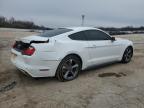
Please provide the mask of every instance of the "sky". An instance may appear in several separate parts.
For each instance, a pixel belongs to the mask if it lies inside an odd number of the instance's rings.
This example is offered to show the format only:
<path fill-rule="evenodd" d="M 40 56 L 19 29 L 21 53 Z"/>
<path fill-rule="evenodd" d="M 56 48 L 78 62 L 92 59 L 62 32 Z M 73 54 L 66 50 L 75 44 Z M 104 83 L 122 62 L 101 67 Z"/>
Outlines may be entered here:
<path fill-rule="evenodd" d="M 108 27 L 113 27 L 134 26 L 144 26 L 144 0 L 0 0 L 0 16 L 4 16 L 9 18 L 12 17 L 19 20 L 25 20 L 32 21 L 37 24 L 39 25 L 43 25 L 49 27 L 59 27 L 76 26 L 80 26 L 82 21 L 81 20 L 81 15 L 85 14 L 84 26 L 92 26 L 97 27 L 101 26 Z"/>

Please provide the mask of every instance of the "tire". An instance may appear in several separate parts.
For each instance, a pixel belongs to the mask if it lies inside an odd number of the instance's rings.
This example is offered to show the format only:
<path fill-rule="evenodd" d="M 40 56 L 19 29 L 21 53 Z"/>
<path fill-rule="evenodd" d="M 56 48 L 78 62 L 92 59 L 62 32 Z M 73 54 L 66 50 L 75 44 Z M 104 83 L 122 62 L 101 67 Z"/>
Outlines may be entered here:
<path fill-rule="evenodd" d="M 81 70 L 82 64 L 80 60 L 77 56 L 73 55 L 68 55 L 70 56 L 66 56 L 60 63 L 57 69 L 56 74 L 56 78 L 60 81 L 64 82 L 65 81 L 70 81 L 76 78 L 77 76 L 78 78 L 78 75 Z"/>
<path fill-rule="evenodd" d="M 130 62 L 133 55 L 133 48 L 130 46 L 126 48 L 123 55 L 121 62 L 124 63 L 129 63 Z"/>

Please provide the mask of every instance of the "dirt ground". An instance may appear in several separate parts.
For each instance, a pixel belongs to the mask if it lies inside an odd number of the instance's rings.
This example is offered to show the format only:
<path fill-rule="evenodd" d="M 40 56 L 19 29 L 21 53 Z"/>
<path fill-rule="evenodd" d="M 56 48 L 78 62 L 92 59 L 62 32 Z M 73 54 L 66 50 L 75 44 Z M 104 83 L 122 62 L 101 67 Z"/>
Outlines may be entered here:
<path fill-rule="evenodd" d="M 116 63 L 98 67 L 81 72 L 78 78 L 72 81 L 68 82 L 60 82 L 53 78 L 43 78 L 36 80 L 30 77 L 24 75 L 14 67 L 10 61 L 10 48 L 15 38 L 26 36 L 34 33 L 35 32 L 30 32 L 11 29 L 0 29 L 0 108 L 58 108 L 116 108 L 144 108 L 144 34 L 129 35 L 117 36 L 118 37 L 128 38 L 134 42 L 134 56 L 131 62 L 127 64 Z"/>

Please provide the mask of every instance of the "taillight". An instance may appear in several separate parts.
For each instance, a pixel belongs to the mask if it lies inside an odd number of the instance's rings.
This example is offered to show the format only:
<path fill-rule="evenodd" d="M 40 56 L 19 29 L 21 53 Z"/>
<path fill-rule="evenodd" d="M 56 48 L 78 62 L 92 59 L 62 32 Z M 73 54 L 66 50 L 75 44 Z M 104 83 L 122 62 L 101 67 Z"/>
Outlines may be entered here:
<path fill-rule="evenodd" d="M 16 41 L 12 46 L 12 48 L 15 48 L 16 46 Z"/>
<path fill-rule="evenodd" d="M 34 51 L 35 53 L 35 48 L 31 46 L 30 47 L 22 51 L 23 56 L 24 55 L 28 55 L 29 56 L 33 55 Z"/>

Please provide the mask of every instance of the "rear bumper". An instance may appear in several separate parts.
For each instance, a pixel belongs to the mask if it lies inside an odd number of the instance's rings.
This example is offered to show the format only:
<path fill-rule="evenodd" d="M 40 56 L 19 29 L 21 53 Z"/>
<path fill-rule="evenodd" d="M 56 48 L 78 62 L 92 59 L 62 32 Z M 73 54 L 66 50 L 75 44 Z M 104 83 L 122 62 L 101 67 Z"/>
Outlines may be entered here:
<path fill-rule="evenodd" d="M 35 60 L 33 61 L 34 60 L 30 58 L 28 59 L 32 61 L 33 62 L 37 62 L 36 63 L 32 63 L 32 64 L 28 62 L 25 62 L 25 58 L 22 57 L 24 56 L 16 55 L 18 56 L 14 58 L 12 57 L 11 56 L 11 61 L 19 70 L 25 74 L 27 74 L 31 76 L 32 77 L 51 77 L 55 76 L 56 70 L 60 62 L 61 61 L 55 60 L 46 60 L 48 61 L 40 60 Z"/>
<path fill-rule="evenodd" d="M 22 72 L 25 74 L 27 74 L 31 76 L 32 77 L 51 77 L 55 76 L 56 70 L 59 62 L 57 61 L 47 61 L 48 66 L 47 67 L 41 66 L 31 66 L 23 63 L 19 61 L 16 61 L 11 58 L 12 63 Z"/>

